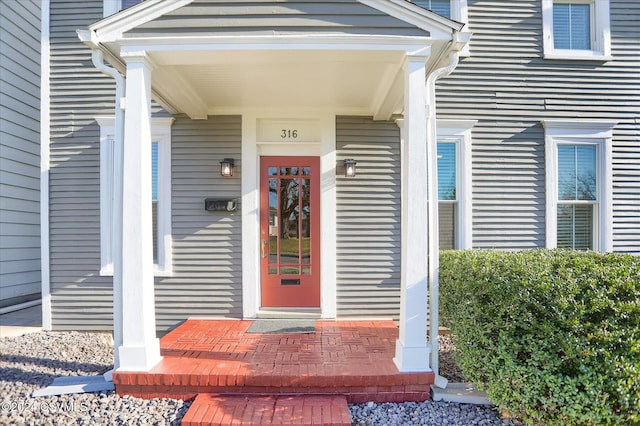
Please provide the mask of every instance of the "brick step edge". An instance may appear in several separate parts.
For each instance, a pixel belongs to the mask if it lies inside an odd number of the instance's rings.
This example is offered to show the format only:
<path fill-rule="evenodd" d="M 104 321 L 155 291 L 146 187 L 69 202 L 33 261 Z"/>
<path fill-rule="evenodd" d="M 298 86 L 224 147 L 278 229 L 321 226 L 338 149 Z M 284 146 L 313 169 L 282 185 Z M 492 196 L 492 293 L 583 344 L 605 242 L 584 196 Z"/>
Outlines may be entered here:
<path fill-rule="evenodd" d="M 351 426 L 351 421 L 346 396 L 341 395 L 236 395 L 198 394 L 181 422 L 183 426 L 215 425 L 220 426 L 242 425 L 289 426 L 326 425 Z"/>

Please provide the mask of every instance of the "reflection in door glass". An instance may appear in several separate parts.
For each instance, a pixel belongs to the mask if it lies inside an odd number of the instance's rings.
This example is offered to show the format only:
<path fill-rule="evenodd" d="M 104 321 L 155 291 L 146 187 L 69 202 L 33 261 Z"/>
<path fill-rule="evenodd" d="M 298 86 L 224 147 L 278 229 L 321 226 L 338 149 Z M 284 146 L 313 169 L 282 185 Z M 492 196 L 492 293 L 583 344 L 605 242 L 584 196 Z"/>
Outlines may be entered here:
<path fill-rule="evenodd" d="M 300 179 L 300 198 L 301 214 L 300 218 L 301 224 L 301 243 L 302 249 L 301 264 L 310 264 L 310 227 L 311 229 L 310 220 L 310 202 L 309 179 Z"/>
<path fill-rule="evenodd" d="M 311 235 L 310 176 L 310 167 L 269 167 L 268 172 L 270 177 L 268 181 L 269 230 L 268 253 L 268 274 L 298 275 L 300 274 L 311 275 L 311 252 L 310 245 Z"/>
<path fill-rule="evenodd" d="M 269 206 L 269 239 L 268 244 L 269 264 L 275 264 L 277 261 L 278 219 L 278 178 L 270 178 L 268 182 L 269 190 L 268 200 Z M 269 274 L 277 274 L 277 268 L 273 267 L 269 267 Z M 269 174 L 273 169 L 274 173 L 278 170 L 274 168 L 269 168 Z"/>
<path fill-rule="evenodd" d="M 298 179 L 281 179 L 280 182 L 279 206 L 280 212 L 279 216 L 280 220 L 280 256 L 279 263 L 283 265 L 299 263 L 299 228 L 299 184 Z M 288 273 L 298 273 L 292 271 Z"/>

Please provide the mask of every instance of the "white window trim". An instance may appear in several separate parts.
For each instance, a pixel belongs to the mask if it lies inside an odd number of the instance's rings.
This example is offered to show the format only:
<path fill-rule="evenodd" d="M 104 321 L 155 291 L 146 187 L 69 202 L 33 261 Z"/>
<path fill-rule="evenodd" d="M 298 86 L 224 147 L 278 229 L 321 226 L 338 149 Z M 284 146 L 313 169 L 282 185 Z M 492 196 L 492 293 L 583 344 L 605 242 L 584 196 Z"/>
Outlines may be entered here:
<path fill-rule="evenodd" d="M 610 9 L 610 0 L 542 0 L 543 33 L 544 59 L 589 60 L 611 60 Z M 591 34 L 592 50 L 559 49 L 555 49 L 554 45 L 553 28 L 553 7 L 554 1 L 558 2 L 590 4 L 592 12 L 592 23 Z"/>
<path fill-rule="evenodd" d="M 172 276 L 172 270 L 171 188 L 171 125 L 175 119 L 170 118 L 152 118 L 152 141 L 158 143 L 158 192 L 157 231 L 158 263 L 154 265 L 154 276 Z M 112 245 L 113 225 L 113 172 L 116 160 L 114 156 L 115 138 L 115 118 L 111 116 L 94 117 L 100 126 L 100 232 L 101 262 L 100 276 L 113 276 L 113 249 Z"/>
<path fill-rule="evenodd" d="M 478 120 L 437 120 L 437 137 L 438 141 L 442 140 L 448 142 L 456 142 L 457 184 L 458 213 L 456 239 L 456 249 L 471 249 L 473 245 L 472 218 L 472 204 L 473 200 L 472 185 L 472 137 L 471 130 Z"/>
<path fill-rule="evenodd" d="M 597 154 L 597 182 L 598 206 L 597 221 L 594 232 L 595 238 L 594 251 L 611 252 L 613 249 L 613 232 L 612 145 L 613 129 L 617 122 L 605 121 L 577 120 L 570 121 L 552 120 L 544 120 L 542 123 L 545 129 L 545 156 L 546 210 L 546 248 L 552 249 L 557 248 L 558 166 L 558 144 L 565 144 L 575 145 L 582 144 L 595 145 Z"/>

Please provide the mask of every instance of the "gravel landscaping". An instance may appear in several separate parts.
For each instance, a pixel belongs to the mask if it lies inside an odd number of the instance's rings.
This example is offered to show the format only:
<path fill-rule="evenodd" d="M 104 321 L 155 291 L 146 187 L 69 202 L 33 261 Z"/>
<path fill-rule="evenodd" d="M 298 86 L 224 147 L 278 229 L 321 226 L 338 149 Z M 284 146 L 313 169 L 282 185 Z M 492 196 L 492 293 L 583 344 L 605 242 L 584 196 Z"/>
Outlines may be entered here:
<path fill-rule="evenodd" d="M 35 398 L 31 397 L 32 392 L 51 384 L 55 377 L 100 374 L 110 369 L 112 364 L 112 340 L 110 334 L 69 332 L 40 332 L 17 337 L 0 338 L 0 425 L 178 425 L 191 404 L 182 400 L 164 399 L 145 400 L 128 396 L 120 397 L 113 392 L 76 394 Z M 500 420 L 496 412 L 490 407 L 427 401 L 422 403 L 386 404 L 358 404 L 350 406 L 353 425 L 509 425 L 507 421 Z M 453 382 L 462 380 L 461 374 L 451 356 L 455 349 L 446 336 L 441 336 L 441 373 Z"/>

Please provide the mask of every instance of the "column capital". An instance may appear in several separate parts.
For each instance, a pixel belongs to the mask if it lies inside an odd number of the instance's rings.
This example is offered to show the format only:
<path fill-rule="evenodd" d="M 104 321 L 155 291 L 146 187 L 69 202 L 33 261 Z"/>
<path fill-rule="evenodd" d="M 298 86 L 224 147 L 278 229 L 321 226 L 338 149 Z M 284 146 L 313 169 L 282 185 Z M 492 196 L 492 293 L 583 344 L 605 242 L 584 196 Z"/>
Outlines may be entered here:
<path fill-rule="evenodd" d="M 422 62 L 426 63 L 431 55 L 431 46 L 425 46 L 413 51 L 407 52 L 405 57 L 406 61 L 417 62 Z"/>
<path fill-rule="evenodd" d="M 157 67 L 154 61 L 152 60 L 147 51 L 143 50 L 138 51 L 122 51 L 121 56 L 125 61 L 127 65 L 132 64 L 143 64 L 152 71 Z"/>

